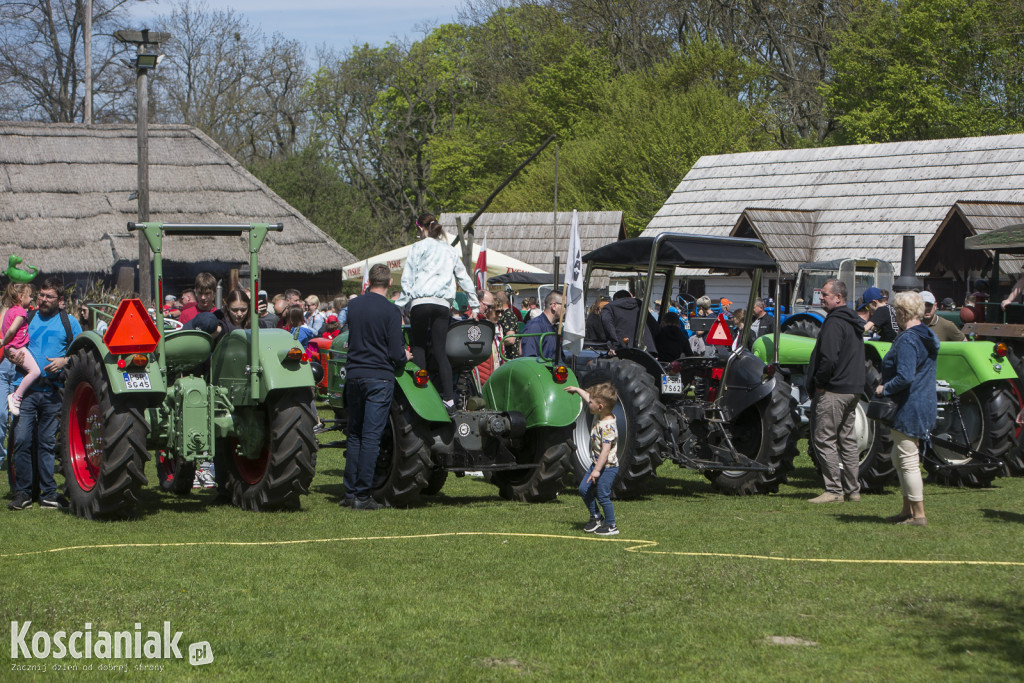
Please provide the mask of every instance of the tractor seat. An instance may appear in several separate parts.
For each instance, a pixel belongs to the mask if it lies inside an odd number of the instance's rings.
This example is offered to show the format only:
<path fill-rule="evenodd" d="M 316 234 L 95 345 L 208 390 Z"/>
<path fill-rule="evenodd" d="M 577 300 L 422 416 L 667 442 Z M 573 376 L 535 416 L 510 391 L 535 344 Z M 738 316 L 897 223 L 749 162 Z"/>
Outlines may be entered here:
<path fill-rule="evenodd" d="M 209 334 L 200 330 L 181 329 L 165 333 L 164 342 L 165 356 L 169 370 L 178 371 L 187 370 L 203 363 L 210 358 L 213 346 L 212 339 Z"/>
<path fill-rule="evenodd" d="M 489 358 L 491 354 L 493 341 L 495 334 L 494 324 L 489 321 L 467 320 L 454 323 L 449 328 L 446 340 L 446 352 L 454 373 L 473 368 Z"/>

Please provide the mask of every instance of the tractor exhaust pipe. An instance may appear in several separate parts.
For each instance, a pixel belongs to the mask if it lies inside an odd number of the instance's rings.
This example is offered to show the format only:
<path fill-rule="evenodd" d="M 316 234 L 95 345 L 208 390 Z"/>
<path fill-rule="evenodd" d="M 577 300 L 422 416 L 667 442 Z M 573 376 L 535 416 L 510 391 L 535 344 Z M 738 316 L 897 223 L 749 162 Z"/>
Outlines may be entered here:
<path fill-rule="evenodd" d="M 901 268 L 901 274 L 893 283 L 893 292 L 912 291 L 920 291 L 924 289 L 923 283 L 916 275 L 915 240 L 913 235 L 905 235 L 903 238 Z"/>

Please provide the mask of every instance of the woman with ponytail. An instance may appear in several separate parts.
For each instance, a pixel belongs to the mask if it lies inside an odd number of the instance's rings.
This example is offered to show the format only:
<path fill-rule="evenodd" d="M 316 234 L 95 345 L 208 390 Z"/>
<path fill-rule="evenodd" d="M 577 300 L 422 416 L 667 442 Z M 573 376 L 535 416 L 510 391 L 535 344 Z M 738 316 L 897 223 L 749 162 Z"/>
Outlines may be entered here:
<path fill-rule="evenodd" d="M 400 308 L 410 302 L 410 344 L 414 362 L 422 369 L 426 369 L 428 352 L 437 365 L 437 386 L 449 414 L 454 414 L 454 396 L 452 370 L 445 351 L 446 337 L 451 315 L 451 306 L 455 299 L 457 282 L 466 294 L 473 311 L 479 308 L 475 285 L 456 250 L 445 241 L 445 233 L 433 214 L 424 213 L 415 221 L 421 239 L 411 247 L 404 268 L 401 281 L 402 293 L 396 303 Z"/>

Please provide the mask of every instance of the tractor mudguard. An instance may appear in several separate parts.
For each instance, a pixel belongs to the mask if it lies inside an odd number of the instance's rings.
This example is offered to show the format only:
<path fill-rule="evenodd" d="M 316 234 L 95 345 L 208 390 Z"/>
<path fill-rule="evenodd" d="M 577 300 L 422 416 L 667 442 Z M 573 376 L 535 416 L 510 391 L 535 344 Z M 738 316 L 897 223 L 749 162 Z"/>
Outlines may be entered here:
<path fill-rule="evenodd" d="M 395 392 L 404 395 L 413 411 L 421 418 L 427 421 L 449 423 L 450 419 L 438 391 L 431 381 L 421 387 L 416 385 L 413 375 L 419 369 L 410 360 L 407 364 L 407 369 L 397 374 Z"/>
<path fill-rule="evenodd" d="M 642 366 L 653 378 L 657 387 L 661 385 L 663 370 L 661 366 L 655 358 L 649 353 L 640 349 L 631 347 L 627 347 L 616 351 L 616 356 L 621 359 L 628 360 L 635 362 Z"/>
<path fill-rule="evenodd" d="M 262 372 L 259 384 L 260 394 L 258 400 L 252 399 L 250 391 L 250 330 L 236 329 L 229 333 L 219 341 L 213 353 L 211 364 L 212 384 L 226 388 L 231 401 L 236 406 L 247 406 L 263 404 L 270 393 L 295 388 L 312 388 L 314 384 L 313 374 L 308 361 L 288 360 L 284 357 L 290 349 L 297 347 L 297 343 L 287 331 L 274 329 L 261 329 L 259 333 L 260 353 Z"/>
<path fill-rule="evenodd" d="M 565 391 L 566 386 L 578 386 L 577 376 L 569 369 L 566 383 L 556 383 L 553 377 L 551 364 L 534 357 L 524 357 L 509 361 L 498 367 L 488 379 L 483 388 L 483 397 L 488 408 L 503 412 L 518 412 L 524 415 L 527 429 L 538 427 L 565 427 L 574 423 L 582 408 L 582 402 L 575 396 Z"/>
<path fill-rule="evenodd" d="M 142 405 L 148 407 L 160 404 L 166 393 L 166 385 L 157 362 L 150 362 L 143 370 L 130 373 L 137 378 L 147 377 L 150 385 L 147 389 L 129 389 L 124 378 L 125 372 L 117 367 L 117 357 L 110 353 L 99 334 L 91 330 L 79 334 L 72 343 L 68 352 L 68 357 L 73 357 L 79 350 L 86 349 L 95 354 L 104 368 L 113 395 L 130 395 Z M 141 381 L 135 384 L 145 384 Z"/>
<path fill-rule="evenodd" d="M 723 390 L 718 403 L 724 419 L 730 421 L 766 396 L 770 395 L 775 385 L 774 376 L 765 380 L 765 363 L 751 352 L 742 349 L 728 364 L 722 382 Z"/>
<path fill-rule="evenodd" d="M 814 338 L 782 333 L 780 337 L 779 350 L 779 364 L 783 366 L 796 365 L 807 365 L 816 342 Z M 764 364 L 773 358 L 774 342 L 773 335 L 765 335 L 757 338 L 753 345 L 753 352 Z"/>

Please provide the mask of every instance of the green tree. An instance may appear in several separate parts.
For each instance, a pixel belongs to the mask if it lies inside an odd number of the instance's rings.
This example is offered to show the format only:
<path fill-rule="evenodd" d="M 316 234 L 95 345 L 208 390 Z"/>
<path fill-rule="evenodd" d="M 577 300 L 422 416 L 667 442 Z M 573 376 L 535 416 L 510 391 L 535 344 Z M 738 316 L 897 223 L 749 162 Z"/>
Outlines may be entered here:
<path fill-rule="evenodd" d="M 838 142 L 865 143 L 1021 132 L 1024 98 L 1021 42 L 1022 6 L 1000 0 L 863 0 L 852 15 L 849 28 L 838 35 L 831 57 L 835 76 L 821 88 L 839 123 Z"/>

